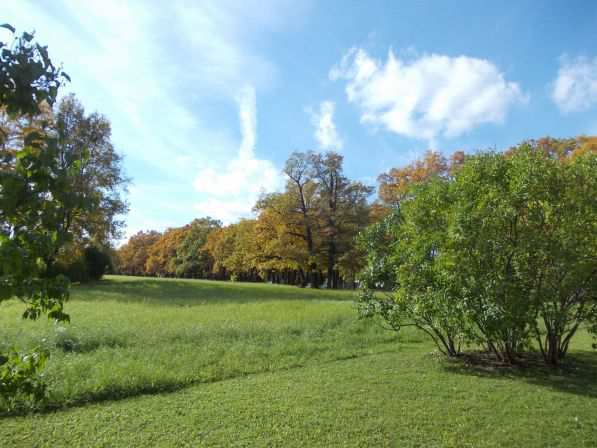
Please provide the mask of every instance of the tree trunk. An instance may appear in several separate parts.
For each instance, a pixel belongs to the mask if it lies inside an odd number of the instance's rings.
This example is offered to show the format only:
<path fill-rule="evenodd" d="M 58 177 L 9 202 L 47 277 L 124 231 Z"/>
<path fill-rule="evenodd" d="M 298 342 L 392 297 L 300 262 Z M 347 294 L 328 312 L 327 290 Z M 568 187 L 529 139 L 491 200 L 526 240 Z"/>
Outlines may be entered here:
<path fill-rule="evenodd" d="M 328 243 L 328 248 L 327 271 L 327 285 L 329 289 L 335 289 L 334 264 L 335 266 L 335 254 L 336 250 L 335 243 L 332 239 Z"/>
<path fill-rule="evenodd" d="M 554 332 L 552 332 L 547 335 L 546 339 L 547 345 L 544 357 L 546 363 L 555 366 L 559 364 L 561 359 L 565 353 L 562 346 L 561 341 L 561 337 Z"/>
<path fill-rule="evenodd" d="M 299 277 L 300 287 L 306 287 L 306 286 L 308 282 L 307 276 L 306 276 L 304 271 L 300 267 L 298 274 L 299 272 Z"/>

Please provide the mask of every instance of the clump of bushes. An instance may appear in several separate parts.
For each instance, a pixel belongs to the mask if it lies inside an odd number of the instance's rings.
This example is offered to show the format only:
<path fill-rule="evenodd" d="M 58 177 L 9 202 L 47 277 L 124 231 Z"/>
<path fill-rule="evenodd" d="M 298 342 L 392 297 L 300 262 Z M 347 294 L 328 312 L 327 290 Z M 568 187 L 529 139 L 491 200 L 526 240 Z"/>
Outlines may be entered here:
<path fill-rule="evenodd" d="M 437 176 L 412 188 L 392 213 L 361 235 L 361 243 L 368 252 L 368 264 L 361 276 L 363 287 L 359 309 L 363 316 L 379 315 L 397 331 L 406 326 L 416 326 L 428 334 L 444 354 L 457 357 L 467 345 L 481 346 L 501 362 L 516 363 L 526 351 L 537 349 L 547 364 L 557 365 L 565 358 L 572 339 L 582 325 L 597 330 L 597 173 L 597 152 L 581 151 L 557 154 L 528 141 L 504 154 L 491 152 L 470 156 L 458 170 L 448 175 Z"/>
<path fill-rule="evenodd" d="M 74 250 L 62 255 L 54 268 L 61 274 L 65 275 L 72 282 L 81 282 L 81 283 L 100 280 L 102 276 L 112 270 L 112 259 L 107 250 L 98 248 L 94 246 L 89 246 L 81 250 Z"/>

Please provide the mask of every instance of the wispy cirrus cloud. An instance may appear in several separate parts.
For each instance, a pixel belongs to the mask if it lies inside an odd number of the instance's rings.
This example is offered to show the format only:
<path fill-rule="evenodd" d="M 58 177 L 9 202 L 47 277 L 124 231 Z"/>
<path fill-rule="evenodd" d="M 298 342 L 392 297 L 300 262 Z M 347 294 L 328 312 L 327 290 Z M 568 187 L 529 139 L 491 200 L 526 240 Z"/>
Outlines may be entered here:
<path fill-rule="evenodd" d="M 528 98 L 517 83 L 506 80 L 503 73 L 489 60 L 463 56 L 453 57 L 435 54 L 428 54 L 404 60 L 399 58 L 390 49 L 386 62 L 374 59 L 363 49 L 353 48 L 329 71 L 329 78 L 334 81 L 343 79 L 346 83 L 346 92 L 348 100 L 360 108 L 362 122 L 380 125 L 387 130 L 408 137 L 432 141 L 438 137 L 451 138 L 459 136 L 485 123 L 502 123 L 513 105 L 526 102 Z"/>
<path fill-rule="evenodd" d="M 326 150 L 334 150 L 338 151 L 342 149 L 343 145 L 343 141 L 339 135 L 334 121 L 335 103 L 331 101 L 325 101 L 321 102 L 318 110 L 311 112 L 312 123 L 315 128 L 315 138 L 318 143 L 320 148 Z"/>
<path fill-rule="evenodd" d="M 257 114 L 255 90 L 252 86 L 246 86 L 238 98 L 239 116 L 242 138 L 238 151 L 237 157 L 230 161 L 225 166 L 215 167 L 209 167 L 201 170 L 194 181 L 194 186 L 197 191 L 204 194 L 204 199 L 195 204 L 195 209 L 201 213 L 219 219 L 225 223 L 229 223 L 243 217 L 249 217 L 256 201 L 262 192 L 271 192 L 280 188 L 283 182 L 280 171 L 270 161 L 257 159 L 255 155 L 255 146 L 257 139 Z"/>
<path fill-rule="evenodd" d="M 274 32 L 283 32 L 290 20 L 295 21 L 304 7 L 289 1 L 261 1 L 207 0 L 200 2 L 173 0 L 168 2 L 107 0 L 82 2 L 76 0 L 24 1 L 3 4 L 3 18 L 21 30 L 36 30 L 39 41 L 48 45 L 52 59 L 63 64 L 73 81 L 67 88 L 77 94 L 88 110 L 99 110 L 111 119 L 115 147 L 124 153 L 127 170 L 134 180 L 136 194 L 131 194 L 131 210 L 128 217 L 130 234 L 150 223 L 160 222 L 160 214 L 175 202 L 180 212 L 172 213 L 170 222 L 182 225 L 198 214 L 193 204 L 211 199 L 210 192 L 200 193 L 192 186 L 197 173 L 208 164 L 219 172 L 236 160 L 238 140 L 237 121 L 229 118 L 247 84 L 264 93 L 277 84 L 278 67 L 262 49 Z M 150 202 L 142 195 L 146 190 L 155 193 Z"/>

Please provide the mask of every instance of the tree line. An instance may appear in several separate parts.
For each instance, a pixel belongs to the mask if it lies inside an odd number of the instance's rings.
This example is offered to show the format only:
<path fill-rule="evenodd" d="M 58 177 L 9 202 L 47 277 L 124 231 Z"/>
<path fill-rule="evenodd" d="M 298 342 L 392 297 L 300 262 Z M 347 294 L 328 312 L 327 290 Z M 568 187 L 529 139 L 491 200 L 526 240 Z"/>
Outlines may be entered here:
<path fill-rule="evenodd" d="M 287 182 L 283 191 L 263 195 L 254 206 L 256 217 L 226 226 L 210 218 L 197 219 L 184 227 L 168 229 L 163 234 L 155 231 L 142 231 L 133 236 L 116 253 L 117 272 L 130 275 L 166 276 L 251 281 L 265 281 L 303 286 L 336 288 L 354 286 L 356 277 L 364 262 L 364 254 L 356 246 L 356 235 L 373 221 L 375 208 L 367 201 L 374 189 L 360 182 L 348 179 L 343 171 L 343 157 L 336 153 L 294 152 L 283 167 Z"/>

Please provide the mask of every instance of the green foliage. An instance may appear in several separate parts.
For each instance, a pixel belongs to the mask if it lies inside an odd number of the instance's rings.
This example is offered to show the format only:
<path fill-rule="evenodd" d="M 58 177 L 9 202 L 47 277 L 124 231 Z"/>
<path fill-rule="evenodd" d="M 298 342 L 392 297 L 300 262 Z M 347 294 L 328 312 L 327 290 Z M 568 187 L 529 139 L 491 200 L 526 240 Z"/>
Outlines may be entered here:
<path fill-rule="evenodd" d="M 34 33 L 25 32 L 19 37 L 14 39 L 12 43 L 0 42 L 0 103 L 10 115 L 19 115 L 23 114 L 34 115 L 40 112 L 40 106 L 43 102 L 54 103 L 59 87 L 66 81 L 71 79 L 58 67 L 54 66 L 48 54 L 47 48 L 34 41 Z M 8 24 L 4 24 L 0 26 L 14 33 L 16 29 Z"/>
<path fill-rule="evenodd" d="M 453 200 L 448 183 L 445 179 L 435 178 L 422 188 L 415 190 L 415 199 L 402 204 L 401 209 L 402 223 L 396 248 L 398 260 L 396 304 L 399 312 L 406 320 L 427 332 L 442 352 L 451 356 L 458 355 L 469 330 L 464 308 L 460 295 L 460 283 L 454 273 L 459 263 L 450 252 L 449 214 L 442 213 Z"/>
<path fill-rule="evenodd" d="M 75 249 L 80 250 L 87 246 L 98 246 L 109 247 L 111 240 L 122 237 L 123 221 L 116 218 L 128 212 L 128 205 L 122 196 L 126 190 L 129 180 L 124 176 L 122 166 L 122 156 L 116 152 L 111 141 L 111 125 L 106 117 L 98 113 L 86 114 L 83 105 L 71 94 L 59 101 L 52 114 L 52 128 L 55 133 L 58 159 L 61 170 L 68 173 L 70 188 L 78 194 L 84 202 L 93 205 L 84 208 L 74 206 L 64 208 L 63 225 L 73 236 L 73 245 Z"/>
<path fill-rule="evenodd" d="M 28 353 L 20 353 L 14 350 L 9 351 L 6 355 L 0 355 L 0 407 L 12 411 L 20 407 L 31 407 L 41 402 L 46 396 L 46 385 L 41 374 L 47 359 L 47 355 L 39 349 L 35 349 Z"/>
<path fill-rule="evenodd" d="M 210 278 L 213 268 L 213 259 L 205 248 L 205 244 L 210 233 L 215 230 L 221 228 L 221 222 L 208 217 L 206 218 L 196 219 L 187 226 L 187 230 L 181 244 L 177 247 L 176 254 L 176 276 L 186 278 Z"/>
<path fill-rule="evenodd" d="M 570 341 L 580 326 L 594 321 L 597 304 L 597 202 L 597 155 L 592 151 L 571 152 L 563 158 L 552 157 L 552 152 L 531 141 L 510 150 L 507 154 L 487 153 L 469 157 L 451 177 L 438 176 L 410 189 L 408 200 L 400 203 L 400 221 L 391 216 L 365 233 L 363 243 L 369 249 L 368 266 L 363 275 L 365 290 L 360 304 L 364 315 L 380 314 L 396 330 L 405 325 L 415 325 L 428 333 L 445 354 L 457 355 L 463 343 L 479 344 L 502 361 L 513 362 L 534 342 L 548 364 L 558 364 L 566 355 Z M 371 289 L 385 284 L 395 285 L 396 292 L 390 297 L 373 293 Z"/>
<path fill-rule="evenodd" d="M 437 211 L 449 201 L 446 181 L 438 178 L 416 191 L 416 198 L 403 204 L 366 232 L 361 238 L 361 242 L 368 250 L 368 266 L 362 273 L 364 291 L 359 302 L 361 315 L 365 316 L 380 315 L 396 332 L 407 326 L 416 326 L 431 337 L 441 352 L 450 356 L 458 356 L 468 328 L 464 312 L 458 300 L 454 277 L 448 273 L 452 262 L 444 249 L 447 241 L 445 216 Z M 393 294 L 374 293 L 374 288 L 394 288 Z"/>
<path fill-rule="evenodd" d="M 397 207 L 390 210 L 389 214 L 379 221 L 369 226 L 360 233 L 358 237 L 358 245 L 366 253 L 366 265 L 360 274 L 359 278 L 364 288 L 370 290 L 374 289 L 389 290 L 393 290 L 396 285 L 396 267 L 392 258 L 395 251 L 394 246 L 396 243 L 399 235 L 395 233 L 400 223 L 400 209 Z"/>
<path fill-rule="evenodd" d="M 22 145 L 14 150 L 2 145 L 2 168 L 0 177 L 0 301 L 16 296 L 27 306 L 24 316 L 34 320 L 45 312 L 52 319 L 65 320 L 69 318 L 63 311 L 63 304 L 68 296 L 68 281 L 62 276 L 52 277 L 49 273 L 58 249 L 67 242 L 70 236 L 61 219 L 66 208 L 80 205 L 80 199 L 76 193 L 71 192 L 66 180 L 68 174 L 58 166 L 56 139 L 45 130 L 43 123 L 36 126 L 30 126 L 22 130 Z M 47 84 L 58 83 L 61 72 L 53 69 L 39 73 L 40 67 L 51 66 L 44 48 L 31 44 L 32 35 L 17 39 L 12 47 L 3 44 L 0 72 L 5 76 L 1 98 L 3 106 L 13 114 L 38 112 L 37 95 L 52 102 L 57 92 Z M 19 64 L 32 64 L 31 72 L 27 72 L 27 65 L 16 68 L 12 66 Z M 43 78 L 37 83 L 30 73 L 36 73 Z"/>
<path fill-rule="evenodd" d="M 69 257 L 62 256 L 53 267 L 53 272 L 61 274 L 68 278 L 72 282 L 77 282 L 82 283 L 100 280 L 104 274 L 111 270 L 112 266 L 112 259 L 107 249 L 101 249 L 95 246 L 89 246 L 80 251 L 69 251 Z"/>
<path fill-rule="evenodd" d="M 57 141 L 42 117 L 37 117 L 42 111 L 42 104 L 53 104 L 58 88 L 67 76 L 52 64 L 45 47 L 33 42 L 33 34 L 24 33 L 11 44 L 0 43 L 0 108 L 13 118 L 20 135 L 14 140 L 3 128 L 0 134 L 0 302 L 16 297 L 25 304 L 24 318 L 35 320 L 43 313 L 56 320 L 68 320 L 68 316 L 63 310 L 64 301 L 68 298 L 68 281 L 63 275 L 52 275 L 52 267 L 57 251 L 71 238 L 68 229 L 64 227 L 62 217 L 66 211 L 79 206 L 84 208 L 79 195 L 71 190 L 67 180 L 71 170 L 59 167 Z M 44 393 L 39 373 L 45 358 L 38 352 L 22 355 L 13 351 L 6 355 L 0 355 L 0 396 L 9 408 L 24 397 L 29 400 L 39 399 Z M 8 29 L 15 32 L 11 25 L 2 25 Z M 78 169 L 78 161 L 70 169 Z"/>
<path fill-rule="evenodd" d="M 566 355 L 569 342 L 581 325 L 594 315 L 597 303 L 597 204 L 594 199 L 597 195 L 597 154 L 590 153 L 559 160 L 537 149 L 532 143 L 525 143 L 512 150 L 507 157 L 491 154 L 475 158 L 465 165 L 454 182 L 454 190 L 457 200 L 454 206 L 454 256 L 463 262 L 458 271 L 462 283 L 471 317 L 486 339 L 497 344 L 497 350 L 509 359 L 522 349 L 529 338 L 533 336 L 547 363 L 556 364 Z"/>
<path fill-rule="evenodd" d="M 520 160 L 522 153 L 511 158 L 505 158 L 500 154 L 488 153 L 471 158 L 463 167 L 452 185 L 453 203 L 446 212 L 451 214 L 453 219 L 447 232 L 451 232 L 451 254 L 457 267 L 452 273 L 459 283 L 461 300 L 465 302 L 468 313 L 481 334 L 480 339 L 500 358 L 510 361 L 527 346 L 530 335 L 530 323 L 536 318 L 535 309 L 529 297 L 531 279 L 524 270 L 527 265 L 523 259 L 531 254 L 522 248 L 526 238 L 530 237 L 532 232 L 521 217 L 532 198 L 529 187 L 533 181 L 533 170 L 518 171 L 515 162 Z M 525 249 L 532 249 L 530 244 Z"/>
<path fill-rule="evenodd" d="M 109 269 L 111 265 L 111 258 L 106 252 L 101 250 L 94 246 L 90 246 L 84 249 L 84 257 L 88 274 L 90 279 L 95 281 L 100 280 Z"/>
<path fill-rule="evenodd" d="M 594 339 L 596 342 L 592 344 L 592 348 L 596 350 L 597 350 L 597 312 L 595 312 L 595 314 L 591 316 L 590 315 L 588 319 L 589 323 L 589 327 L 588 330 L 590 334 L 592 334 Z"/>

